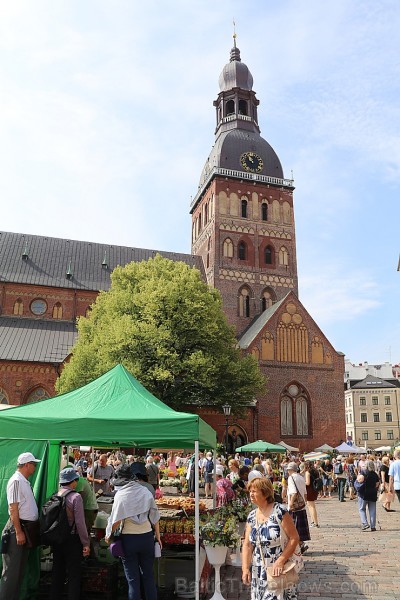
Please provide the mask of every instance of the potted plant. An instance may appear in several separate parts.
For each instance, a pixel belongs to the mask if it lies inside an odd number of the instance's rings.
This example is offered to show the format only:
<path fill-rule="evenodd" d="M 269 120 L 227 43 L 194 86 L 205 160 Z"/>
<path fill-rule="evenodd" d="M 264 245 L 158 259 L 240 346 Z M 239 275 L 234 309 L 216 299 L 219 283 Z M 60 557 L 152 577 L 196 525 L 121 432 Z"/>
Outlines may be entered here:
<path fill-rule="evenodd" d="M 208 517 L 200 526 L 200 535 L 206 551 L 207 557 L 210 563 L 215 569 L 215 590 L 211 600 L 224 600 L 220 592 L 220 568 L 225 562 L 228 548 L 235 547 L 240 539 L 237 527 L 237 522 L 234 515 L 226 516 L 226 511 L 222 510 L 217 510 L 214 514 Z"/>

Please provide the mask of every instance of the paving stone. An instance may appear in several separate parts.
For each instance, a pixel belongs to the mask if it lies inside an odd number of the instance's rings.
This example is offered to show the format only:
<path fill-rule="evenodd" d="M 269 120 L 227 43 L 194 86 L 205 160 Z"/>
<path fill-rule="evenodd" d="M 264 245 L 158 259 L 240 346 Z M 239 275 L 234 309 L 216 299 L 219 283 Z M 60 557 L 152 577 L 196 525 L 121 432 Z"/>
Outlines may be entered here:
<path fill-rule="evenodd" d="M 361 532 L 357 502 L 339 503 L 334 496 L 332 499 L 318 500 L 316 504 L 321 528 L 310 528 L 312 539 L 308 544 L 310 548 L 304 556 L 305 568 L 300 575 L 298 600 L 400 600 L 400 571 L 396 565 L 400 546 L 400 509 L 397 500 L 394 506 L 396 513 L 386 513 L 381 506 L 377 503 L 378 531 Z M 243 589 L 240 569 L 229 566 L 221 569 L 221 581 L 234 580 L 227 588 L 226 600 L 250 600 L 250 589 Z M 211 593 L 202 600 L 210 600 Z"/>

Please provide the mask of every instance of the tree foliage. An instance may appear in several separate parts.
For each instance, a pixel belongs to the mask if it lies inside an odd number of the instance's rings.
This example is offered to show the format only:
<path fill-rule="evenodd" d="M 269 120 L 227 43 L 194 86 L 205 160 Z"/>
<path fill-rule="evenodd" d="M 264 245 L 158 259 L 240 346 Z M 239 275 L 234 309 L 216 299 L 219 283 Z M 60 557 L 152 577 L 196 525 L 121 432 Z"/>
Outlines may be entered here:
<path fill-rule="evenodd" d="M 254 357 L 241 355 L 233 330 L 226 321 L 219 292 L 208 287 L 201 279 L 199 271 L 181 262 L 174 262 L 158 255 L 153 259 L 116 268 L 112 274 L 110 290 L 99 294 L 89 316 L 78 319 L 78 337 L 69 363 L 65 367 L 56 385 L 58 393 L 64 393 L 88 383 L 119 363 L 123 364 L 148 390 L 171 407 L 179 409 L 188 404 L 222 406 L 227 401 L 236 413 L 260 391 L 265 387 L 265 380 Z"/>

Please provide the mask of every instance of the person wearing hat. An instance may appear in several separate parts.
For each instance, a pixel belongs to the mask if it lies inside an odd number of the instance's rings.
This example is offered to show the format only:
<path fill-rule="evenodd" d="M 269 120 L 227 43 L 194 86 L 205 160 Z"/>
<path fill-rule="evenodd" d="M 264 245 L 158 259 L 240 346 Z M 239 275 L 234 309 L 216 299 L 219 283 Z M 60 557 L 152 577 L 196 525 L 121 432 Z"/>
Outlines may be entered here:
<path fill-rule="evenodd" d="M 305 479 L 298 473 L 298 465 L 294 462 L 290 462 L 287 466 L 288 478 L 288 489 L 287 493 L 288 497 L 288 507 L 301 541 L 300 547 L 303 554 L 309 547 L 304 543 L 311 539 L 309 529 L 307 514 L 305 504 L 303 509 L 297 510 L 293 510 L 294 506 L 293 506 L 295 494 L 297 494 L 304 498 L 304 504 L 307 500 L 306 485 Z"/>
<path fill-rule="evenodd" d="M 137 479 L 140 484 L 151 492 L 152 496 L 155 497 L 156 490 L 153 485 L 148 482 L 148 473 L 146 467 L 144 463 L 140 461 L 135 461 L 130 466 L 131 472 Z"/>
<path fill-rule="evenodd" d="M 58 600 L 62 598 L 66 574 L 68 579 L 68 599 L 78 599 L 80 595 L 82 563 L 82 558 L 90 555 L 89 537 L 85 522 L 84 510 L 82 497 L 76 490 L 80 474 L 72 467 L 67 467 L 60 471 L 59 477 L 60 489 L 57 495 L 65 496 L 66 510 L 69 524 L 71 528 L 71 533 L 67 542 L 52 545 L 53 559 L 52 579 L 50 595 L 50 600 Z"/>
<path fill-rule="evenodd" d="M 9 519 L 4 527 L 3 535 L 9 531 L 9 540 L 7 552 L 3 556 L 3 570 L 0 585 L 0 600 L 18 600 L 29 553 L 24 527 L 25 523 L 38 523 L 38 508 L 28 479 L 34 474 L 37 464 L 41 462 L 30 452 L 24 452 L 17 457 L 17 470 L 7 483 L 7 496 Z"/>
<path fill-rule="evenodd" d="M 153 569 L 155 554 L 154 534 L 161 548 L 161 542 L 159 524 L 160 515 L 154 499 L 150 491 L 140 484 L 131 470 L 130 465 L 122 465 L 116 474 L 116 478 L 111 483 L 117 488 L 111 514 L 108 520 L 105 540 L 109 544 L 111 535 L 116 529 L 121 529 L 121 538 L 124 554 L 121 558 L 129 588 L 128 594 L 129 600 L 140 600 L 140 583 L 142 579 L 146 600 L 157 600 L 157 592 L 154 577 Z"/>

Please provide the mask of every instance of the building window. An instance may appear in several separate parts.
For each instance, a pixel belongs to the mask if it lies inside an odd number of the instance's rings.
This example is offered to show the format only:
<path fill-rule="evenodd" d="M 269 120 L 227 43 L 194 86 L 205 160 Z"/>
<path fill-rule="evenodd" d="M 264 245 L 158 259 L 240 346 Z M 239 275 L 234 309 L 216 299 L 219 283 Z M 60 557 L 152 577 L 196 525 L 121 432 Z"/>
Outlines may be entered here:
<path fill-rule="evenodd" d="M 392 413 L 390 412 L 386 412 L 385 416 L 386 420 L 386 422 L 392 422 Z"/>
<path fill-rule="evenodd" d="M 250 294 L 248 289 L 246 288 L 242 288 L 240 292 L 239 301 L 239 316 L 248 318 L 249 316 L 250 318 Z"/>
<path fill-rule="evenodd" d="M 62 319 L 63 313 L 63 308 L 61 304 L 61 303 L 58 302 L 54 305 L 53 310 L 53 318 L 56 319 Z"/>
<path fill-rule="evenodd" d="M 293 402 L 291 398 L 284 397 L 281 402 L 281 435 L 293 435 L 293 421 L 292 406 Z"/>
<path fill-rule="evenodd" d="M 241 214 L 242 218 L 247 218 L 247 211 L 248 205 L 247 200 L 243 199 L 241 202 Z"/>
<path fill-rule="evenodd" d="M 232 258 L 233 256 L 233 243 L 231 239 L 228 238 L 224 240 L 223 247 L 223 256 L 225 257 Z"/>
<path fill-rule="evenodd" d="M 241 241 L 239 244 L 238 249 L 238 254 L 239 260 L 246 260 L 247 258 L 247 247 L 245 243 L 246 242 Z"/>
<path fill-rule="evenodd" d="M 33 301 L 32 302 L 30 306 L 31 311 L 34 315 L 39 316 L 45 314 L 45 313 L 47 309 L 47 303 L 42 299 L 37 299 Z"/>
<path fill-rule="evenodd" d="M 388 440 L 392 440 L 394 439 L 394 435 L 393 430 L 388 430 L 387 433 L 387 438 Z"/>
<path fill-rule="evenodd" d="M 229 100 L 226 104 L 226 116 L 228 116 L 232 114 L 234 114 L 235 109 L 235 105 L 233 100 Z"/>
<path fill-rule="evenodd" d="M 300 398 L 296 400 L 296 415 L 297 435 L 303 436 L 308 434 L 308 411 L 307 402 L 305 398 Z"/>
<path fill-rule="evenodd" d="M 366 398 L 364 397 L 360 397 L 360 406 L 365 406 L 366 404 Z"/>
<path fill-rule="evenodd" d="M 361 413 L 360 416 L 360 421 L 363 422 L 367 422 L 367 413 Z"/>
<path fill-rule="evenodd" d="M 379 401 L 378 402 L 378 397 L 374 396 L 372 398 L 372 405 L 376 405 L 374 406 L 378 405 Z"/>
<path fill-rule="evenodd" d="M 264 202 L 263 204 L 262 202 L 261 208 L 262 220 L 264 221 L 268 221 L 268 204 Z"/>
<path fill-rule="evenodd" d="M 4 390 L 0 388 L 0 404 L 9 404 L 8 398 Z"/>
<path fill-rule="evenodd" d="M 265 260 L 265 264 L 271 265 L 273 261 L 273 252 L 271 247 L 269 246 L 268 245 L 265 249 L 265 254 L 264 252 Z"/>
<path fill-rule="evenodd" d="M 385 405 L 391 405 L 391 398 L 389 396 L 385 396 L 384 401 Z"/>
<path fill-rule="evenodd" d="M 368 431 L 363 431 L 362 434 L 362 440 L 368 440 Z"/>
<path fill-rule="evenodd" d="M 270 291 L 264 291 L 262 295 L 261 302 L 261 311 L 263 312 L 268 308 L 270 308 L 273 304 L 273 300 L 272 295 Z"/>
<path fill-rule="evenodd" d="M 13 314 L 16 315 L 20 316 L 23 315 L 23 303 L 21 299 L 19 298 L 15 301 L 13 309 Z"/>
<path fill-rule="evenodd" d="M 374 439 L 377 440 L 381 440 L 381 432 L 379 431 L 375 431 L 374 435 Z"/>
<path fill-rule="evenodd" d="M 45 389 L 41 387 L 34 389 L 28 396 L 25 403 L 29 403 L 38 401 L 44 399 L 49 398 L 49 395 Z"/>
<path fill-rule="evenodd" d="M 284 266 L 288 266 L 288 252 L 286 247 L 282 246 L 279 251 L 279 264 Z"/>
<path fill-rule="evenodd" d="M 239 114 L 243 115 L 248 116 L 247 103 L 246 101 L 241 99 L 240 101 L 239 99 Z"/>
<path fill-rule="evenodd" d="M 380 422 L 380 417 L 379 413 L 373 413 L 373 422 Z"/>

